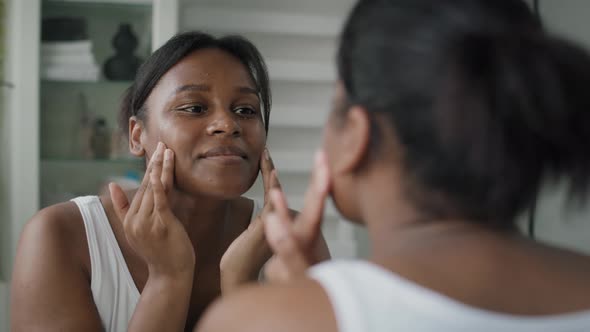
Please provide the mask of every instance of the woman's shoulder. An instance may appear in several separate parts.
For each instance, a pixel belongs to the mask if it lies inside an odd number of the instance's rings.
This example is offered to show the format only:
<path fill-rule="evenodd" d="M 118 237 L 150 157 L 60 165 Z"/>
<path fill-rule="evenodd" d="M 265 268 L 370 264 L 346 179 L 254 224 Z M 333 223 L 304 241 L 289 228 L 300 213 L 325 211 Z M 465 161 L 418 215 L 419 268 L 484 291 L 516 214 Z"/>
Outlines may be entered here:
<path fill-rule="evenodd" d="M 74 202 L 65 202 L 42 209 L 31 218 L 25 226 L 20 239 L 15 259 L 11 289 L 11 323 L 23 330 L 54 330 L 59 327 L 71 330 L 98 330 L 100 323 L 90 292 L 90 281 L 88 250 L 83 250 L 86 245 L 85 231 L 82 216 Z M 68 312 L 72 315 L 59 315 L 57 309 L 61 312 Z"/>
<path fill-rule="evenodd" d="M 307 278 L 302 279 L 286 284 L 255 285 L 242 287 L 239 291 L 222 298 L 212 305 L 195 331 L 199 332 L 218 331 L 255 331 L 259 332 L 270 331 L 337 331 L 335 317 L 329 300 L 321 285 L 315 281 Z M 297 322 L 297 324 L 292 323 L 286 324 L 286 322 Z M 229 321 L 227 317 L 235 318 Z"/>
<path fill-rule="evenodd" d="M 81 253 L 87 252 L 87 250 L 78 250 L 87 245 L 85 229 L 81 213 L 74 201 L 69 201 L 49 206 L 36 213 L 26 224 L 21 234 L 20 247 L 26 247 L 39 248 L 37 254 L 43 256 L 54 254 L 58 254 L 69 260 L 73 259 L 78 261 L 85 258 Z"/>
<path fill-rule="evenodd" d="M 63 236 L 74 235 L 71 233 L 77 233 L 81 230 L 83 230 L 82 216 L 76 204 L 72 201 L 68 201 L 49 206 L 40 210 L 28 221 L 25 227 L 24 233 L 35 231 L 39 231 L 48 236 Z"/>

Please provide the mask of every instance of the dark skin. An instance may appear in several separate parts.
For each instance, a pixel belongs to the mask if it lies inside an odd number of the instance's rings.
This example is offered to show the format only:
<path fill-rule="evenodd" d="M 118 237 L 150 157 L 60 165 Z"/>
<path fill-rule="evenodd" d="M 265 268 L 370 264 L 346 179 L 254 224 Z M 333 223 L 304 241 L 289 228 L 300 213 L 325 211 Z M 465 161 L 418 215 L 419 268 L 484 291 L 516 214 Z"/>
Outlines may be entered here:
<path fill-rule="evenodd" d="M 401 162 L 403 157 L 394 131 L 390 128 L 383 130 L 378 156 L 368 161 L 370 130 L 370 117 L 363 107 L 354 107 L 342 114 L 343 89 L 338 86 L 335 102 L 337 111 L 333 112 L 326 127 L 323 146 L 324 157 L 316 164 L 308 195 L 323 198 L 307 201 L 302 213 L 321 210 L 320 203 L 330 192 L 339 209 L 348 219 L 362 221 L 368 229 L 372 248 L 371 262 L 419 285 L 470 306 L 498 313 L 525 316 L 544 316 L 590 310 L 590 257 L 532 241 L 514 232 L 503 232 L 490 229 L 468 220 L 434 220 L 424 215 L 405 199 L 405 175 Z M 216 303 L 195 330 L 201 332 L 224 331 L 338 331 L 332 307 L 321 285 L 303 275 L 314 255 L 307 249 L 312 233 L 300 229 L 316 229 L 321 219 L 321 213 L 310 213 L 308 218 L 288 218 L 280 192 L 271 191 L 272 200 L 279 212 L 268 216 L 266 234 L 275 254 L 285 268 L 279 280 L 288 280 L 274 285 L 249 287 Z"/>
<path fill-rule="evenodd" d="M 137 193 L 124 193 L 117 187 L 111 187 L 111 196 L 104 196 L 100 199 L 134 282 L 141 295 L 128 331 L 168 330 L 191 330 L 209 303 L 220 294 L 221 288 L 234 289 L 234 283 L 251 281 L 269 255 L 260 221 L 250 222 L 254 202 L 241 196 L 252 184 L 261 170 L 266 189 L 279 186 L 272 160 L 264 154 L 266 139 L 258 98 L 248 72 L 236 58 L 218 49 L 204 49 L 192 53 L 171 68 L 160 80 L 146 101 L 147 113 L 143 119 L 130 119 L 130 150 L 137 156 L 150 160 L 142 186 Z M 90 259 L 83 220 L 75 203 L 69 202 L 49 207 L 39 212 L 26 226 L 20 241 L 14 270 L 11 306 L 13 331 L 101 331 L 102 327 L 90 290 Z M 140 213 L 141 209 L 151 209 L 152 213 Z M 230 245 L 233 249 L 224 254 Z"/>

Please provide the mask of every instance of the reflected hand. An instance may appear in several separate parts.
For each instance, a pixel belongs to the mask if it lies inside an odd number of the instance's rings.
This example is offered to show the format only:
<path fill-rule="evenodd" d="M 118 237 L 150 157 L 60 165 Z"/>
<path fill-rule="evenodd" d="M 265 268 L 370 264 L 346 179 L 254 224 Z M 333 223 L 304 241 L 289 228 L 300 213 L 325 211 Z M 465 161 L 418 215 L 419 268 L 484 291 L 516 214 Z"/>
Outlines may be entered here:
<path fill-rule="evenodd" d="M 163 143 L 159 143 L 151 159 L 142 182 L 130 205 L 121 188 L 112 182 L 109 186 L 110 194 L 117 215 L 122 222 L 125 235 L 131 247 L 144 261 L 148 266 L 150 278 L 159 276 L 172 277 L 185 277 L 194 273 L 195 257 L 193 246 L 184 227 L 172 212 L 169 206 L 166 191 L 170 190 L 173 181 L 174 157 L 172 150 L 166 148 Z"/>
<path fill-rule="evenodd" d="M 275 211 L 267 215 L 264 222 L 266 237 L 274 253 L 273 257 L 266 265 L 264 270 L 266 279 L 272 282 L 281 282 L 304 276 L 307 269 L 311 266 L 329 258 L 329 253 L 321 235 L 321 226 L 326 199 L 329 194 L 329 173 L 323 152 L 317 152 L 315 162 L 310 183 L 305 195 L 303 211 L 293 218 L 289 212 L 284 194 L 278 190 L 271 190 L 270 197 Z"/>
<path fill-rule="evenodd" d="M 265 191 L 264 200 L 264 207 L 256 218 L 249 225 L 247 229 L 234 240 L 224 254 L 220 262 L 221 280 L 221 287 L 222 293 L 226 294 L 245 282 L 257 280 L 259 272 L 264 264 L 270 257 L 272 253 L 266 241 L 264 233 L 264 225 L 263 221 L 271 210 L 269 195 L 270 189 L 280 191 L 280 185 L 273 162 L 267 149 L 263 153 L 260 163 L 260 167 Z"/>

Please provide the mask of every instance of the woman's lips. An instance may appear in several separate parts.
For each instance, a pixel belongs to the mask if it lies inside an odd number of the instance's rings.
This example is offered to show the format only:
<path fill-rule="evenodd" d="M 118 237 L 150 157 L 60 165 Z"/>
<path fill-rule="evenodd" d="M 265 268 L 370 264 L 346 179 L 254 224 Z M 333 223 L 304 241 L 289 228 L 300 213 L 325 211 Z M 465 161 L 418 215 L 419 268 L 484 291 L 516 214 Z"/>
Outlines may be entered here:
<path fill-rule="evenodd" d="M 207 151 L 198 157 L 206 160 L 213 161 L 224 164 L 233 164 L 240 163 L 247 160 L 247 154 L 241 149 L 237 147 L 233 146 L 225 146 L 213 148 Z"/>

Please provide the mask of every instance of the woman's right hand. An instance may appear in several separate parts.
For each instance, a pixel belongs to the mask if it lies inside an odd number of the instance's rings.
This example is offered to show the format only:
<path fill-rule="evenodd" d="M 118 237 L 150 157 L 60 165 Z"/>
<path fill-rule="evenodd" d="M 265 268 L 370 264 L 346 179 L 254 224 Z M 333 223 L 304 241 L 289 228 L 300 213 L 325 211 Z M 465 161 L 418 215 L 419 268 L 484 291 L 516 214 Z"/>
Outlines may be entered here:
<path fill-rule="evenodd" d="M 129 332 L 140 331 L 144 332 L 155 331 L 183 331 L 185 328 L 193 284 L 195 257 L 194 249 L 185 228 L 172 212 L 168 203 L 166 189 L 170 190 L 173 182 L 174 156 L 171 150 L 167 148 L 160 142 L 150 161 L 141 185 L 130 204 L 121 188 L 113 183 L 109 187 L 112 201 L 117 215 L 123 223 L 125 236 L 131 247 L 147 264 L 149 275 L 128 327 Z"/>
<path fill-rule="evenodd" d="M 126 238 L 132 248 L 147 264 L 150 278 L 159 276 L 176 277 L 190 275 L 192 280 L 195 262 L 195 255 L 193 246 L 184 227 L 172 212 L 169 206 L 166 192 L 170 190 L 173 182 L 174 158 L 172 150 L 168 149 L 160 142 L 151 159 L 142 182 L 130 205 L 121 187 L 113 183 L 108 185 L 116 214 L 122 222 Z"/>

